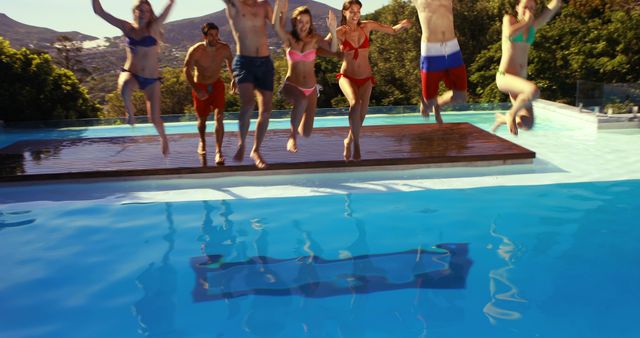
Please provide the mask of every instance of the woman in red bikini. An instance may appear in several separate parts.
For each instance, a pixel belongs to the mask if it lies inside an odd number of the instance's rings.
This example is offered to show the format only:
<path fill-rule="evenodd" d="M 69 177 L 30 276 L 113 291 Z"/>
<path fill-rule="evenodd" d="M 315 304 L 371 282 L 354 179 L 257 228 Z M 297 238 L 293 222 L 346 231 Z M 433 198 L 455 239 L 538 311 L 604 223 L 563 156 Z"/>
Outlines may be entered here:
<path fill-rule="evenodd" d="M 390 34 L 396 34 L 407 29 L 411 26 L 411 22 L 405 19 L 393 27 L 373 21 L 360 21 L 360 11 L 363 4 L 358 0 L 346 0 L 343 5 L 341 26 L 336 31 L 343 55 L 343 60 L 340 72 L 336 75 L 339 85 L 349 104 L 349 120 L 350 128 L 348 136 L 344 141 L 344 151 L 343 155 L 345 160 L 361 160 L 359 138 L 361 127 L 367 113 L 372 87 L 375 82 L 368 57 L 370 31 L 377 31 Z"/>
<path fill-rule="evenodd" d="M 283 42 L 288 63 L 288 71 L 283 85 L 281 89 L 281 94 L 294 105 L 291 114 L 291 130 L 286 149 L 290 152 L 297 152 L 296 136 L 297 132 L 306 137 L 310 136 L 313 126 L 318 94 L 317 84 L 315 74 L 316 48 L 330 49 L 333 53 L 337 51 L 337 40 L 332 38 L 330 43 L 314 32 L 311 13 L 307 6 L 302 6 L 295 9 L 291 15 L 291 32 L 286 32 L 284 26 L 284 16 L 287 11 L 288 0 L 276 0 L 273 17 L 273 24 L 276 32 Z M 336 35 L 336 18 L 332 11 L 329 11 L 327 22 L 332 37 Z"/>
<path fill-rule="evenodd" d="M 162 154 L 167 157 L 169 148 L 163 122 L 160 116 L 160 82 L 158 62 L 159 47 L 158 42 L 161 36 L 161 25 L 166 19 L 175 0 L 171 0 L 160 15 L 156 17 L 148 0 L 138 0 L 133 9 L 134 23 L 119 19 L 110 14 L 103 9 L 99 0 L 92 0 L 93 9 L 95 13 L 109 23 L 122 31 L 128 42 L 127 59 L 118 79 L 118 87 L 123 99 L 127 115 L 127 123 L 133 125 L 135 121 L 134 115 L 135 111 L 132 100 L 133 90 L 138 89 L 143 90 L 146 100 L 148 119 L 153 123 L 160 137 Z"/>

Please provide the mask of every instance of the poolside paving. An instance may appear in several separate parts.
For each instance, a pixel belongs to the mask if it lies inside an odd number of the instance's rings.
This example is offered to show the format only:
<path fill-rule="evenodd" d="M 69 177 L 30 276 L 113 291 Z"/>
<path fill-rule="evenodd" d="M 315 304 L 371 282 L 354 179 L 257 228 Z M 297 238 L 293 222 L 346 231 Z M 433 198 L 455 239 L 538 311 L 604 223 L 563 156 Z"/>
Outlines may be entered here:
<path fill-rule="evenodd" d="M 298 153 L 290 153 L 285 150 L 289 130 L 269 130 L 262 146 L 262 155 L 269 164 L 267 169 L 257 169 L 248 155 L 253 141 L 253 131 L 247 137 L 248 146 L 244 160 L 240 162 L 233 161 L 237 140 L 237 132 L 227 132 L 223 143 L 226 165 L 216 166 L 214 159 L 215 151 L 212 133 L 208 134 L 208 154 L 203 157 L 196 153 L 198 141 L 197 133 L 168 135 L 172 152 L 166 158 L 161 155 L 159 138 L 155 136 L 142 136 L 20 141 L 0 149 L 0 181 L 17 181 L 161 175 L 176 175 L 209 173 L 257 172 L 268 173 L 274 170 L 298 170 L 309 169 L 328 170 L 361 169 L 365 167 L 400 166 L 494 165 L 520 163 L 531 163 L 535 157 L 534 152 L 520 146 L 468 123 L 446 123 L 441 125 L 427 124 L 364 126 L 361 135 L 362 160 L 345 162 L 342 157 L 344 139 L 348 131 L 347 127 L 315 128 L 310 138 L 298 137 Z"/>

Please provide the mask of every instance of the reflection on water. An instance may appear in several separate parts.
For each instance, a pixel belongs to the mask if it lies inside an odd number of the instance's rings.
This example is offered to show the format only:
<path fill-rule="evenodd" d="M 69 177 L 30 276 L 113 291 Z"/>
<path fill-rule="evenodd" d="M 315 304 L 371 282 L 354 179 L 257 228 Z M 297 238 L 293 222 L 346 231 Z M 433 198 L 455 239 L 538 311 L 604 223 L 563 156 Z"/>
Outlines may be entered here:
<path fill-rule="evenodd" d="M 514 262 L 518 255 L 517 246 L 507 236 L 497 233 L 495 222 L 491 225 L 490 235 L 502 241 L 497 248 L 497 253 L 501 259 L 505 261 L 506 265 L 500 268 L 490 270 L 489 275 L 490 282 L 489 289 L 491 300 L 485 305 L 483 312 L 494 326 L 498 320 L 516 320 L 521 318 L 522 316 L 519 312 L 504 308 L 514 303 L 524 303 L 528 300 L 521 298 L 518 294 L 518 287 L 509 280 L 509 271 L 515 267 Z"/>
<path fill-rule="evenodd" d="M 277 222 L 271 223 L 263 215 L 239 213 L 243 217 L 232 220 L 233 211 L 228 201 L 222 201 L 219 207 L 203 201 L 204 214 L 199 241 L 203 255 L 191 258 L 191 264 L 196 280 L 192 294 L 194 302 L 218 301 L 228 307 L 227 321 L 237 322 L 242 331 L 261 337 L 306 336 L 361 336 L 363 322 L 367 322 L 373 311 L 390 318 L 414 337 L 423 337 L 427 335 L 428 312 L 442 306 L 431 302 L 432 297 L 423 289 L 460 289 L 466 287 L 466 278 L 472 262 L 468 257 L 467 244 L 447 243 L 431 246 L 426 244 L 404 251 L 371 253 L 376 243 L 369 243 L 371 230 L 363 215 L 353 208 L 352 196 L 346 194 L 339 229 L 334 236 L 353 236 L 349 243 L 326 250 L 314 234 L 316 222 L 307 223 L 294 217 L 286 228 Z M 384 291 L 395 291 L 407 301 L 393 310 L 378 309 L 379 298 L 389 297 Z M 281 244 L 282 232 L 286 229 L 288 237 L 293 237 L 294 243 L 291 257 L 275 257 L 272 251 Z M 447 309 L 454 312 L 460 311 L 458 306 L 445 300 Z M 393 333 L 389 325 L 384 325 L 385 335 Z M 319 299 L 334 297 L 330 303 Z M 328 332 L 328 326 L 338 331 Z M 327 326 L 327 321 L 336 324 Z"/>
<path fill-rule="evenodd" d="M 140 274 L 136 280 L 137 284 L 144 292 L 143 297 L 134 304 L 133 309 L 134 313 L 138 319 L 139 326 L 138 330 L 140 334 L 150 337 L 178 337 L 174 324 L 176 308 L 175 298 L 177 289 L 177 275 L 176 270 L 170 261 L 170 255 L 174 248 L 176 231 L 173 219 L 172 206 L 170 203 L 165 203 L 165 212 L 168 225 L 167 233 L 163 236 L 163 240 L 167 242 L 168 246 L 166 251 L 162 257 L 159 267 L 153 262 Z"/>
<path fill-rule="evenodd" d="M 34 218 L 29 218 L 25 219 L 24 215 L 30 214 L 32 211 L 23 211 L 9 212 L 5 213 L 0 210 L 0 231 L 1 231 L 7 228 L 12 228 L 19 227 L 31 224 L 37 220 Z"/>

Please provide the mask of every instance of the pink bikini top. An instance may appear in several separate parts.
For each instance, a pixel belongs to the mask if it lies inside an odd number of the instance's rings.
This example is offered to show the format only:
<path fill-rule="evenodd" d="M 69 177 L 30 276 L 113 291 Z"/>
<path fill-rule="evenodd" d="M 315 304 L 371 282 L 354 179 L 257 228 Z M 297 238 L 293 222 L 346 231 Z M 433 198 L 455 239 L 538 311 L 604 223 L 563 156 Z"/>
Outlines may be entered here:
<path fill-rule="evenodd" d="M 303 61 L 310 62 L 315 60 L 316 58 L 316 49 L 311 49 L 301 53 L 290 48 L 286 50 L 286 56 L 288 61 L 293 63 L 294 62 L 299 62 Z"/>

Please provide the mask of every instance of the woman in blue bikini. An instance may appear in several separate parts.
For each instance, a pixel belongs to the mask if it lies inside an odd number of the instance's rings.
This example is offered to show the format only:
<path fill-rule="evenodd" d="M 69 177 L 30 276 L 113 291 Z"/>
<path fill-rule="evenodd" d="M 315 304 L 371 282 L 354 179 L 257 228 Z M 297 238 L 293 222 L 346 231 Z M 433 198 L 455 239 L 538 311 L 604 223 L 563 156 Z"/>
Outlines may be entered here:
<path fill-rule="evenodd" d="M 169 148 L 163 122 L 160 116 L 160 82 L 158 62 L 159 47 L 158 42 L 162 35 L 161 26 L 166 19 L 175 0 L 170 0 L 160 16 L 156 16 L 148 0 L 138 0 L 133 9 L 133 23 L 118 19 L 104 10 L 99 0 L 92 0 L 93 9 L 96 14 L 112 25 L 120 29 L 128 40 L 127 59 L 118 80 L 118 87 L 124 101 L 125 108 L 127 112 L 127 123 L 132 125 L 136 122 L 134 115 L 135 111 L 132 100 L 133 91 L 140 88 L 145 94 L 148 118 L 154 125 L 160 137 L 163 156 L 167 156 Z"/>
<path fill-rule="evenodd" d="M 534 17 L 536 6 L 536 0 L 519 0 L 516 10 L 518 17 L 506 14 L 503 19 L 502 32 L 502 55 L 500 65 L 496 77 L 496 83 L 499 90 L 509 95 L 512 102 L 512 107 L 507 114 L 496 114 L 496 119 L 493 129 L 494 133 L 501 125 L 506 124 L 511 134 L 517 135 L 519 127 L 526 130 L 532 129 L 534 122 L 534 116 L 531 101 L 538 98 L 539 94 L 538 87 L 532 82 L 527 80 L 528 53 L 531 45 L 534 41 L 536 31 L 549 22 L 561 7 L 563 1 L 553 0 L 549 1 L 546 7 L 538 18 Z"/>

